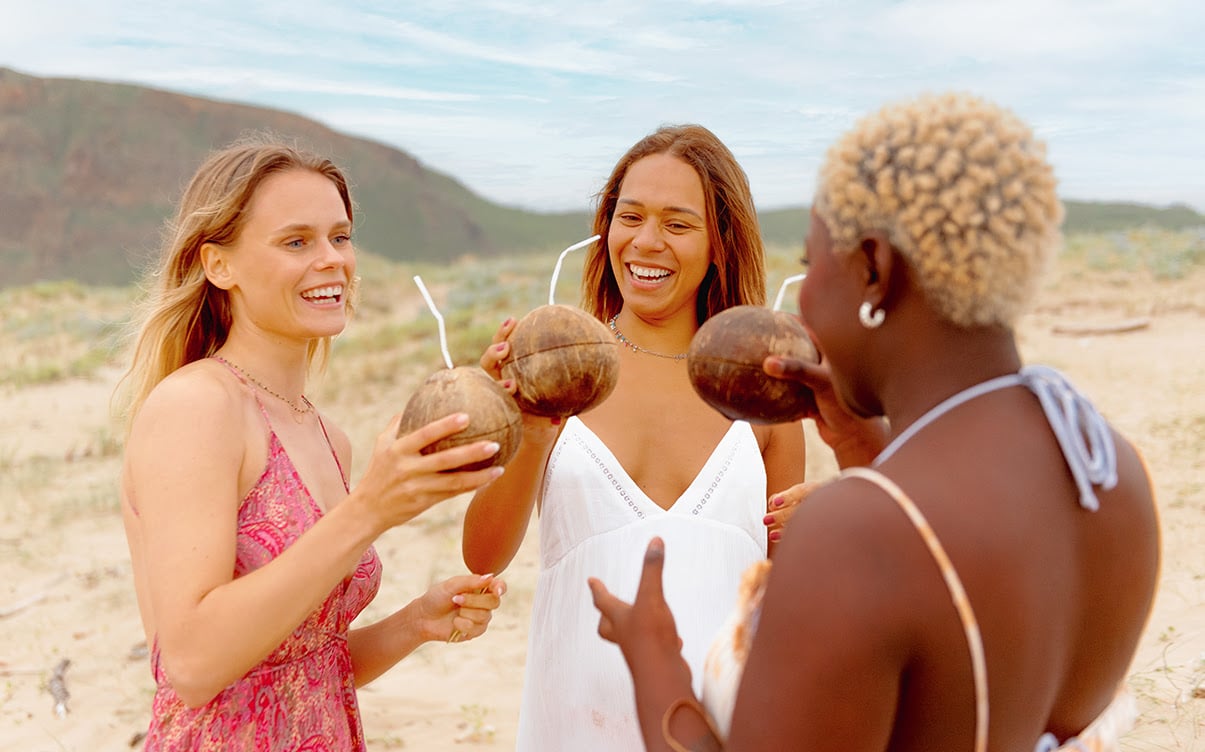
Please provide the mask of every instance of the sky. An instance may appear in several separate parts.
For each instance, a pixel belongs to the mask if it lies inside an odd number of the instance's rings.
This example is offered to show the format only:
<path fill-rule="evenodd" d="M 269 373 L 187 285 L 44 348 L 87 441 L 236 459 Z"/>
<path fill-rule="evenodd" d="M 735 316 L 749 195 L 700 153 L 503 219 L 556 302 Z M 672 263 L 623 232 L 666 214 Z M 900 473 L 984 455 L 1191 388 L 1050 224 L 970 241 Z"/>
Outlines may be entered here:
<path fill-rule="evenodd" d="M 34 4 L 0 0 L 0 65 L 31 75 L 119 81 L 297 112 L 343 132 L 393 145 L 494 203 L 538 211 L 586 210 L 623 151 L 661 124 L 695 122 L 710 128 L 729 146 L 747 172 L 759 210 L 810 204 L 817 170 L 828 145 L 863 115 L 916 94 L 953 90 L 973 92 L 1015 111 L 1044 139 L 1064 198 L 1186 204 L 1205 212 L 1205 3 L 1195 0 L 607 0 L 593 2 L 492 0 L 418 2 L 286 0 L 159 2 L 53 0 Z"/>

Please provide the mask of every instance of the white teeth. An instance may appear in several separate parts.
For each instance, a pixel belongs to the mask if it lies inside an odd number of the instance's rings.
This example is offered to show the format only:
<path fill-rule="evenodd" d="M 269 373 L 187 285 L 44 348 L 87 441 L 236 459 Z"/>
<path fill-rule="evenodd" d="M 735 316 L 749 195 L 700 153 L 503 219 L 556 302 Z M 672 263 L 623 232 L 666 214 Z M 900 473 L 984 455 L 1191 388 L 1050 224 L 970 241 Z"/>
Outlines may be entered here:
<path fill-rule="evenodd" d="M 669 276 L 672 273 L 668 270 L 641 266 L 634 264 L 628 264 L 629 269 L 634 276 L 644 279 L 658 279 Z"/>
<path fill-rule="evenodd" d="M 329 286 L 306 291 L 302 293 L 302 297 L 309 299 L 330 298 L 336 298 L 343 294 L 343 286 L 339 285 Z"/>

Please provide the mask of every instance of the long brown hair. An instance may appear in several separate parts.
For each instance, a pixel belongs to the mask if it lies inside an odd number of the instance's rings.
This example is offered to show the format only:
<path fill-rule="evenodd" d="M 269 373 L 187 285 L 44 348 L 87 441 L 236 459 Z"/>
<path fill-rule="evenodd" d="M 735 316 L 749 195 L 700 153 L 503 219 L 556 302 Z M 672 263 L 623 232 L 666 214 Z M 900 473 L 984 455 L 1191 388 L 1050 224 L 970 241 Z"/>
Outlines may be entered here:
<path fill-rule="evenodd" d="M 711 240 L 712 264 L 699 288 L 696 308 L 698 323 L 727 308 L 743 304 L 764 305 L 766 293 L 764 247 L 754 204 L 746 175 L 729 149 L 707 128 L 694 124 L 662 126 L 632 146 L 617 163 L 605 186 L 597 195 L 593 231 L 601 237 L 590 249 L 584 264 L 582 284 L 582 307 L 604 321 L 617 314 L 623 303 L 608 251 L 607 240 L 622 181 L 632 164 L 647 156 L 665 154 L 679 158 L 692 166 L 700 178 L 704 192 L 708 235 Z"/>
<path fill-rule="evenodd" d="M 145 294 L 130 334 L 134 343 L 131 363 L 119 386 L 125 390 L 120 403 L 127 430 L 134 416 L 154 387 L 171 373 L 188 363 L 210 356 L 225 343 L 231 324 L 229 295 L 209 282 L 202 267 L 200 249 L 206 243 L 227 244 L 236 240 L 245 223 L 246 208 L 263 181 L 271 175 L 294 169 L 310 170 L 327 178 L 336 186 L 350 221 L 354 214 L 347 178 L 331 160 L 282 142 L 269 134 L 255 134 L 211 154 L 195 173 L 184 192 L 173 220 L 168 224 L 157 260 L 144 277 Z M 308 355 L 311 366 L 326 359 L 330 345 L 330 337 L 311 341 Z M 347 304 L 351 307 L 355 290 L 347 290 Z"/>

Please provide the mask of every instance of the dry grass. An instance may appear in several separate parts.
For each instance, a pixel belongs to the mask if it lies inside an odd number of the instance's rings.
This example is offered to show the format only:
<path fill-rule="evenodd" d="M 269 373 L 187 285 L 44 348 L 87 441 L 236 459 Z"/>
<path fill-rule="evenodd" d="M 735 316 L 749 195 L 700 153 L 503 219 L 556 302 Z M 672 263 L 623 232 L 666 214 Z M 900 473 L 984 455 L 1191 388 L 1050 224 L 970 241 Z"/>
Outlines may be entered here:
<path fill-rule="evenodd" d="M 57 284 L 0 291 L 5 316 L 0 331 L 0 403 L 7 421 L 0 440 L 0 646 L 0 750 L 121 750 L 146 723 L 151 691 L 117 508 L 120 437 L 107 418 L 107 399 L 121 361 L 116 339 L 131 306 L 132 291 Z M 1205 295 L 1202 233 L 1137 233 L 1074 237 L 1018 333 L 1027 359 L 1062 368 L 1093 397 L 1106 415 L 1144 449 L 1154 474 L 1164 527 L 1165 560 L 1158 600 L 1128 683 L 1139 702 L 1140 724 L 1125 739 L 1126 750 L 1205 750 L 1205 474 Z M 447 267 L 403 265 L 365 257 L 360 268 L 364 281 L 358 318 L 336 342 L 332 364 L 315 386 L 313 397 L 349 433 L 361 463 L 372 441 L 423 378 L 443 365 L 435 323 L 411 278 L 420 273 L 449 324 L 449 349 L 457 365 L 473 364 L 500 322 L 546 302 L 555 255 L 478 261 Z M 464 645 L 426 647 L 360 694 L 371 749 L 459 750 L 465 744 L 512 747 L 536 564 L 533 533 L 507 574 L 511 591 L 487 638 Z M 378 541 L 387 580 L 365 617 L 381 616 L 438 579 L 463 571 L 458 547 L 465 500 L 449 501 Z M 1104 322 L 1142 316 L 1150 325 L 1127 334 L 1071 338 L 1053 333 L 1061 322 Z M 66 676 L 72 713 L 56 719 L 45 684 L 59 659 L 73 660 Z M 773 248 L 768 263 L 771 300 L 782 280 L 798 271 L 799 248 Z M 566 258 L 556 302 L 576 303 L 581 253 Z M 835 466 L 808 426 L 810 476 L 829 477 Z"/>

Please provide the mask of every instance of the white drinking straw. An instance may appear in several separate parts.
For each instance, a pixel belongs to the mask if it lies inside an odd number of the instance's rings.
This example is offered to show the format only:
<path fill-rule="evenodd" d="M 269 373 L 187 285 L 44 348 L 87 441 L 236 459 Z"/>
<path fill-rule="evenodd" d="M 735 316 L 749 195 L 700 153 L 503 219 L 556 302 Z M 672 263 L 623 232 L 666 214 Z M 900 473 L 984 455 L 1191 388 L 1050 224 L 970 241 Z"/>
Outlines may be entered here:
<path fill-rule="evenodd" d="M 787 286 L 795 282 L 803 280 L 806 276 L 806 273 L 800 273 L 786 278 L 781 285 L 776 297 L 773 307 L 775 311 L 779 310 L 784 296 L 785 291 Z"/>
<path fill-rule="evenodd" d="M 437 319 L 441 350 L 447 367 L 451 370 L 454 366 L 448 350 L 444 319 L 438 310 L 420 276 L 416 275 L 413 278 L 433 315 Z"/>
<path fill-rule="evenodd" d="M 596 234 L 572 245 L 562 251 L 555 265 L 550 284 L 549 299 L 549 305 L 554 304 L 555 291 L 558 278 L 564 257 L 569 253 L 580 248 L 590 244 L 599 239 L 601 236 Z"/>

